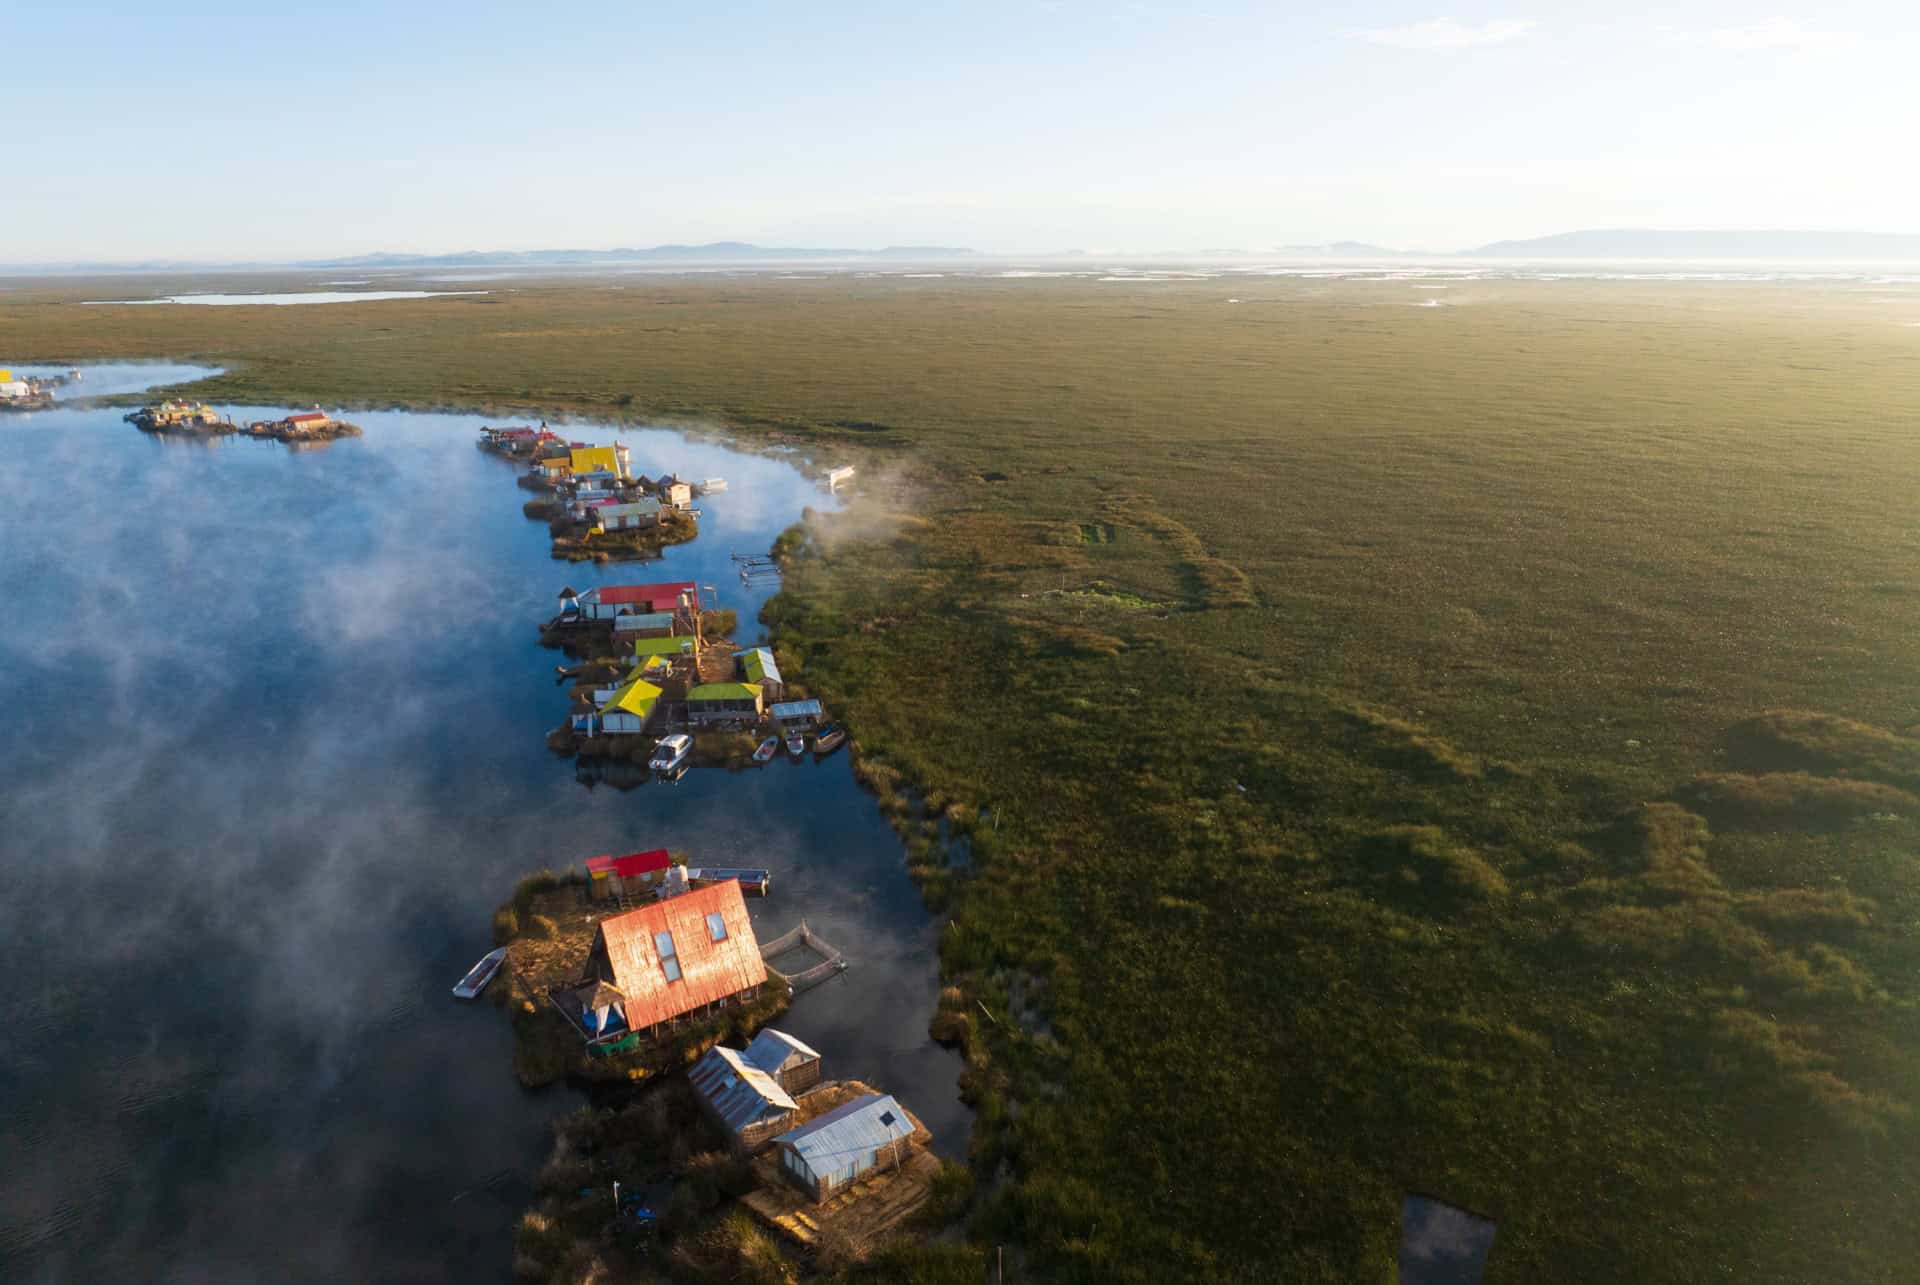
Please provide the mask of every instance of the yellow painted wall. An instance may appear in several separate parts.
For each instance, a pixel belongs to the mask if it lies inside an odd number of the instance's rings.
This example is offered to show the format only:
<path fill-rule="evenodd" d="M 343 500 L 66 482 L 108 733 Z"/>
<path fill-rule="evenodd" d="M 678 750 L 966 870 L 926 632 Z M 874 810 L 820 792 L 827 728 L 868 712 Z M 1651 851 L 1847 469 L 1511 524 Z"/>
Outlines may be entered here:
<path fill-rule="evenodd" d="M 618 473 L 618 464 L 613 447 L 600 447 L 576 448 L 570 452 L 571 470 L 577 474 L 603 470 Z"/>

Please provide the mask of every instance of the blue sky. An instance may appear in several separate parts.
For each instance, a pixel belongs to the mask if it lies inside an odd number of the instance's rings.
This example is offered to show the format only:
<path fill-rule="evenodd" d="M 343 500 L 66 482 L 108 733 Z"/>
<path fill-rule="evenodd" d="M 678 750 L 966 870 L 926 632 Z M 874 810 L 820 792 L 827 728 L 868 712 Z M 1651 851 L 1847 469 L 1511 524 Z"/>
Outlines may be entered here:
<path fill-rule="evenodd" d="M 1844 228 L 1920 232 L 1920 180 L 1912 160 L 1920 87 L 1911 65 L 1920 12 L 1891 0 L 1832 0 L 1779 9 L 1721 2 L 1473 5 L 1442 0 L 1325 5 L 989 0 L 964 5 L 821 3 L 320 4 L 295 8 L 188 0 L 173 5 L 78 3 L 9 8 L 1 34 L 12 47 L 0 99 L 13 161 L 0 196 L 0 261 L 146 257 L 226 259 L 368 252 L 632 245 L 731 238 L 794 245 L 955 244 L 1000 251 L 1252 248 L 1349 238 L 1434 250 L 1593 226 Z"/>

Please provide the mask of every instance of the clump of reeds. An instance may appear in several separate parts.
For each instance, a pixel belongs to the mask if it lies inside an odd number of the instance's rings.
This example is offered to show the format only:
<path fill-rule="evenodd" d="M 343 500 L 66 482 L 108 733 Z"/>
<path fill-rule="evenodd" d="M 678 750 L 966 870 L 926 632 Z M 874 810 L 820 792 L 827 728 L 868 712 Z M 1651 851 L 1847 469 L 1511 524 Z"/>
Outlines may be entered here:
<path fill-rule="evenodd" d="M 1798 770 L 1757 774 L 1704 772 L 1676 793 L 1681 800 L 1722 827 L 1774 828 L 1784 826 L 1830 826 L 1877 814 L 1901 814 L 1920 809 L 1920 799 L 1897 787 L 1870 780 L 1823 777 Z"/>

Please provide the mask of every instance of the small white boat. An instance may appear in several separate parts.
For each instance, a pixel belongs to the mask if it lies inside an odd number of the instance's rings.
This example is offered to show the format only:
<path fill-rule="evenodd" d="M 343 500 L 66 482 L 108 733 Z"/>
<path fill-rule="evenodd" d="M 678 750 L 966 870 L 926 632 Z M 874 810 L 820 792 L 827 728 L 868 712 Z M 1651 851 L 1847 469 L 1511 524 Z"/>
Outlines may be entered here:
<path fill-rule="evenodd" d="M 727 482 L 722 478 L 708 478 L 701 483 L 699 490 L 704 495 L 723 493 L 727 490 Z"/>
<path fill-rule="evenodd" d="M 690 755 L 693 742 L 687 733 L 676 733 L 663 738 L 658 744 L 649 764 L 654 771 L 664 774 L 670 773 L 685 764 Z"/>
<path fill-rule="evenodd" d="M 762 741 L 752 756 L 755 763 L 763 764 L 771 760 L 780 747 L 779 738 L 770 736 Z"/>
<path fill-rule="evenodd" d="M 790 755 L 798 757 L 804 754 L 806 746 L 805 736 L 797 733 L 787 736 L 785 746 Z"/>
<path fill-rule="evenodd" d="M 490 952 L 479 961 L 451 991 L 456 998 L 468 1000 L 477 998 L 494 978 L 505 959 L 507 951 L 504 946 Z"/>

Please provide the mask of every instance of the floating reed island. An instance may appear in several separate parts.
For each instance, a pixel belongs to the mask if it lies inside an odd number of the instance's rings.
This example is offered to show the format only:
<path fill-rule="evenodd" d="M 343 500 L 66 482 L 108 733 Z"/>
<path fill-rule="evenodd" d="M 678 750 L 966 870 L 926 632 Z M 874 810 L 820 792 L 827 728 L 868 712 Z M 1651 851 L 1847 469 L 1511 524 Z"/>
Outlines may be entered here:
<path fill-rule="evenodd" d="M 259 439 L 269 439 L 297 446 L 329 442 L 340 438 L 362 436 L 362 430 L 359 426 L 337 419 L 318 409 L 290 413 L 280 419 L 251 422 L 241 426 L 208 404 L 183 401 L 167 401 L 130 412 L 125 418 L 143 431 L 158 434 L 204 437 L 238 434 Z"/>
<path fill-rule="evenodd" d="M 217 436 L 237 432 L 239 427 L 208 404 L 169 400 L 128 413 L 124 418 L 141 430 L 148 433 L 206 436 Z"/>
<path fill-rule="evenodd" d="M 41 376 L 27 375 L 16 378 L 10 370 L 0 369 L 0 411 L 27 411 L 50 408 L 54 401 L 53 390 L 79 380 L 82 373 L 76 368 L 61 375 Z"/>
<path fill-rule="evenodd" d="M 526 517 L 549 524 L 553 556 L 570 561 L 636 560 L 657 557 L 666 548 L 697 538 L 699 510 L 693 504 L 696 493 L 725 489 L 724 480 L 714 478 L 698 487 L 671 474 L 654 479 L 632 473 L 628 448 L 619 441 L 607 447 L 566 441 L 543 425 L 532 427 L 482 427 L 478 444 L 485 451 L 528 465 L 518 481 L 523 488 L 539 493 L 522 507 Z"/>
<path fill-rule="evenodd" d="M 329 442 L 340 438 L 362 436 L 362 430 L 359 426 L 335 419 L 317 408 L 309 411 L 293 413 L 279 420 L 251 422 L 241 432 L 250 437 L 270 439 L 291 444 Z"/>

